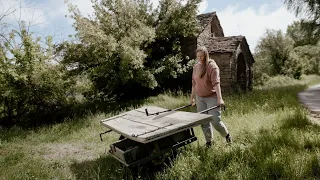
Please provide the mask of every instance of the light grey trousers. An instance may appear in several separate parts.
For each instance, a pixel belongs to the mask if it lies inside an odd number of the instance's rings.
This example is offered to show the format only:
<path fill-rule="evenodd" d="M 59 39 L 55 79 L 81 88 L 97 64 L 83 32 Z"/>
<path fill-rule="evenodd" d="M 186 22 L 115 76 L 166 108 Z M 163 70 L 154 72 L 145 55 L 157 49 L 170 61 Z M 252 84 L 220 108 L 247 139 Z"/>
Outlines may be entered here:
<path fill-rule="evenodd" d="M 213 125 L 215 129 L 219 132 L 221 136 L 226 137 L 229 132 L 228 131 L 225 125 L 221 120 L 221 112 L 220 108 L 218 108 L 208 111 L 208 115 L 209 114 L 213 115 L 212 121 L 208 123 L 204 124 L 201 125 L 205 138 L 206 142 L 209 142 L 213 140 L 213 132 L 212 125 Z M 196 96 L 196 101 L 197 111 L 199 112 L 203 110 L 207 109 L 214 106 L 217 106 L 217 97 L 202 97 Z"/>

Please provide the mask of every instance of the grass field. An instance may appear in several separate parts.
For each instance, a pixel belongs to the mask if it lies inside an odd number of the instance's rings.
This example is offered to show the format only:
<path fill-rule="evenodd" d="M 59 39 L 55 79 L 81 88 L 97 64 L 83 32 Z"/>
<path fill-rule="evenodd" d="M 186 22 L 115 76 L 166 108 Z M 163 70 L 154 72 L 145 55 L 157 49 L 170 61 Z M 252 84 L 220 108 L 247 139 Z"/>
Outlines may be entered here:
<path fill-rule="evenodd" d="M 312 85 L 320 84 L 320 76 L 303 76 L 302 80 L 297 81 L 283 77 L 276 77 L 262 87 L 258 87 L 252 92 L 246 94 L 230 95 L 224 97 L 227 109 L 222 116 L 223 120 L 233 136 L 234 142 L 231 146 L 227 146 L 224 139 L 215 131 L 215 145 L 208 149 L 204 147 L 204 138 L 200 126 L 194 129 L 199 140 L 187 146 L 186 150 L 182 151 L 172 165 L 155 174 L 155 179 L 320 179 L 320 127 L 308 120 L 308 113 L 300 104 L 297 98 L 297 93 Z M 0 129 L 0 179 L 119 179 L 123 177 L 124 170 L 119 162 L 107 155 L 109 144 L 117 140 L 119 135 L 112 133 L 104 136 L 104 142 L 100 141 L 99 133 L 107 130 L 99 124 L 99 120 L 116 115 L 121 112 L 140 106 L 135 104 L 121 111 L 97 115 L 92 115 L 82 119 L 70 120 L 63 123 L 40 128 L 27 130 L 18 128 Z M 189 102 L 189 95 L 168 93 L 149 98 L 143 103 L 168 108 L 172 108 L 184 105 Z M 143 177 L 151 176 L 151 173 L 144 173 Z M 186 110 L 195 112 L 195 107 Z"/>

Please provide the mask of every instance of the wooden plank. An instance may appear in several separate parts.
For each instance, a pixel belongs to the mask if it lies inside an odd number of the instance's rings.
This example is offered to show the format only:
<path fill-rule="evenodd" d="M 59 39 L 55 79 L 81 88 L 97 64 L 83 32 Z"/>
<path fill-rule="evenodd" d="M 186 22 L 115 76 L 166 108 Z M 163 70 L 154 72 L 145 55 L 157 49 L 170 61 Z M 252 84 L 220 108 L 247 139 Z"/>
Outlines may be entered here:
<path fill-rule="evenodd" d="M 135 114 L 142 117 L 148 117 L 150 116 L 146 116 L 145 110 L 147 107 L 149 114 L 154 113 L 167 110 L 167 109 L 154 106 L 146 106 L 133 110 L 131 110 L 127 112 L 119 114 L 115 116 L 102 120 L 101 121 L 101 122 L 106 121 L 129 114 Z M 150 117 L 152 117 L 151 115 Z M 135 113 L 136 112 L 138 113 Z"/>
<path fill-rule="evenodd" d="M 185 122 L 185 121 L 192 122 L 197 121 L 201 119 L 209 117 L 205 114 L 201 114 L 188 112 L 175 112 L 175 113 L 167 115 L 166 117 L 180 120 L 180 121 Z"/>
<path fill-rule="evenodd" d="M 150 113 L 154 113 L 164 111 L 167 109 L 151 106 L 147 106 L 118 115 L 101 121 L 103 125 L 128 138 L 142 143 L 146 143 L 165 137 L 196 126 L 210 121 L 212 120 L 212 116 L 207 114 L 201 114 L 188 112 L 178 111 L 171 111 L 157 115 L 146 116 L 145 111 L 146 107 Z"/>
<path fill-rule="evenodd" d="M 146 116 L 146 114 L 138 111 L 129 111 L 124 118 L 128 118 L 132 120 L 132 121 L 136 121 L 141 123 L 150 124 L 159 127 L 159 128 L 162 127 L 170 125 L 172 120 L 174 119 L 165 117 L 159 118 L 156 116 Z M 160 114 L 159 117 L 161 116 Z"/>
<path fill-rule="evenodd" d="M 146 116 L 145 109 L 147 109 L 149 114 L 160 112 L 167 110 L 169 109 L 167 109 L 154 106 L 146 106 L 139 108 L 134 111 L 143 112 Z"/>
<path fill-rule="evenodd" d="M 160 119 L 155 119 L 151 117 L 149 118 L 141 118 L 139 119 L 135 117 L 137 116 L 131 116 L 133 115 L 129 114 L 128 115 L 124 117 L 130 119 L 133 121 L 139 122 L 140 123 L 147 124 L 153 126 L 159 127 L 159 128 L 167 126 L 173 124 L 171 123 L 174 119 L 166 117 L 164 117 Z"/>
<path fill-rule="evenodd" d="M 117 132 L 126 136 L 134 136 L 137 134 L 141 134 L 159 129 L 158 127 L 145 124 L 141 123 L 136 123 L 138 122 L 131 121 L 122 117 L 118 117 L 117 119 L 112 120 L 103 122 L 103 124 L 107 126 L 109 128 Z"/>
<path fill-rule="evenodd" d="M 171 126 L 165 127 L 164 129 L 160 129 L 156 131 L 151 132 L 140 136 L 139 138 L 141 139 L 145 139 L 143 143 L 147 143 L 164 137 L 177 133 L 190 128 L 193 127 L 200 125 L 204 123 L 207 123 L 213 120 L 211 115 L 203 114 L 202 119 L 198 120 L 181 122 L 176 124 L 174 124 Z M 190 113 L 185 113 L 188 114 L 192 114 Z"/>

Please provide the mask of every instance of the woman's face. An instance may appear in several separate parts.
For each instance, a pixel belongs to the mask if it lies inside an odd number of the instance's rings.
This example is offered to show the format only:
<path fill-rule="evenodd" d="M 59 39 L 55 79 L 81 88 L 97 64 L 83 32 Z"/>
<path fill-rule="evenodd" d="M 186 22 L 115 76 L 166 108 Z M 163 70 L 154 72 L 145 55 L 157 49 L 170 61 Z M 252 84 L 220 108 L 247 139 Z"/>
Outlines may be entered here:
<path fill-rule="evenodd" d="M 198 52 L 197 53 L 197 58 L 200 63 L 203 63 L 205 58 L 205 56 L 204 52 L 200 51 Z"/>

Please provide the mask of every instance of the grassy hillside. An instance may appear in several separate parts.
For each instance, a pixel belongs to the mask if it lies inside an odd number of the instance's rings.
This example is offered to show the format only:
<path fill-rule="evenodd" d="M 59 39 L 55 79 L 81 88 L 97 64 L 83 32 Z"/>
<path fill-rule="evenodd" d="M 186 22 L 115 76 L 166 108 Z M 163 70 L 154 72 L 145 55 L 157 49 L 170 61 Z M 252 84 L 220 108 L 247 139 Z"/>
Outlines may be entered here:
<path fill-rule="evenodd" d="M 320 178 L 320 127 L 309 121 L 307 112 L 299 103 L 297 99 L 297 93 L 303 90 L 308 86 L 320 83 L 320 76 L 305 76 L 300 81 L 279 77 L 272 79 L 263 87 L 259 87 L 251 93 L 239 95 L 232 95 L 224 97 L 227 108 L 222 117 L 233 136 L 234 142 L 231 146 L 227 146 L 224 139 L 215 131 L 215 145 L 209 149 L 204 147 L 204 138 L 200 127 L 195 128 L 198 140 L 190 145 L 178 156 L 173 165 L 155 175 L 155 179 L 274 179 L 278 178 L 289 179 L 315 179 Z M 99 133 L 107 130 L 99 124 L 100 120 L 142 105 L 133 105 L 121 111 L 97 115 L 93 115 L 83 119 L 71 120 L 63 123 L 37 129 L 23 130 L 18 128 L 6 129 L 0 129 L 0 179 L 121 179 L 124 172 L 120 163 L 107 155 L 109 144 L 117 140 L 119 136 L 113 132 L 104 136 L 104 141 L 100 142 Z M 181 106 L 189 102 L 189 95 L 166 93 L 146 100 L 144 104 L 152 104 L 160 107 L 171 108 Z M 186 110 L 195 112 L 195 107 Z"/>

